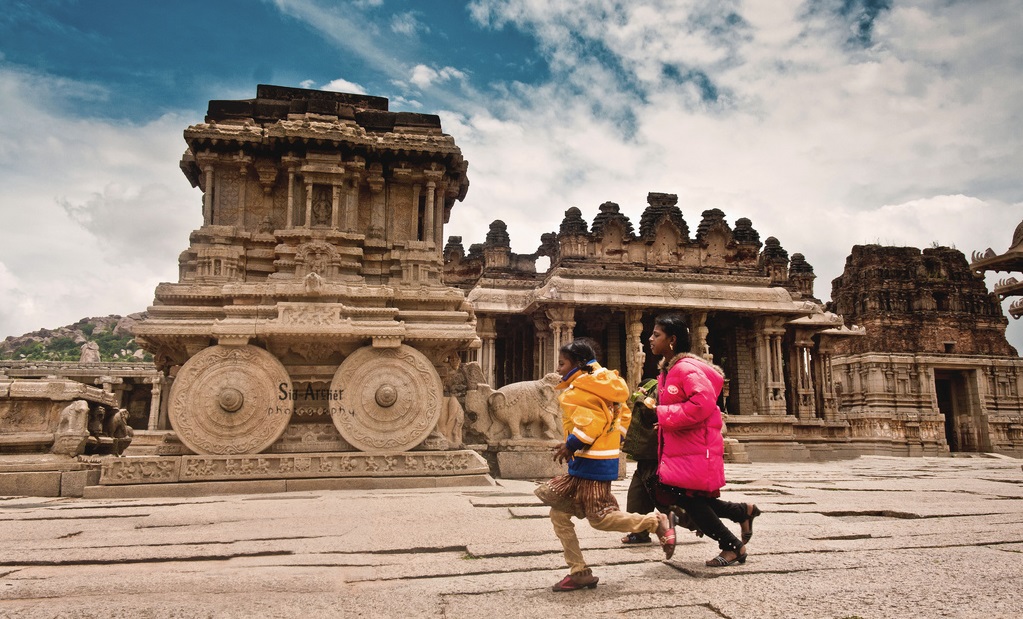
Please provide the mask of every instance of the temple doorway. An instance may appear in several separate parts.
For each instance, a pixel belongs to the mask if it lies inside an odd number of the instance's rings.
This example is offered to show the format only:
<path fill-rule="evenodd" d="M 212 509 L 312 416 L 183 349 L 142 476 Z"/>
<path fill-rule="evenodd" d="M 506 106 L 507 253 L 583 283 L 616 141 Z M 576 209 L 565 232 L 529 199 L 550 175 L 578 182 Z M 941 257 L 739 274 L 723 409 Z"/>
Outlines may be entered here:
<path fill-rule="evenodd" d="M 969 383 L 966 372 L 950 370 L 935 370 L 935 388 L 938 410 L 944 416 L 945 434 L 950 452 L 975 452 L 979 450 L 978 435 L 970 404 Z"/>

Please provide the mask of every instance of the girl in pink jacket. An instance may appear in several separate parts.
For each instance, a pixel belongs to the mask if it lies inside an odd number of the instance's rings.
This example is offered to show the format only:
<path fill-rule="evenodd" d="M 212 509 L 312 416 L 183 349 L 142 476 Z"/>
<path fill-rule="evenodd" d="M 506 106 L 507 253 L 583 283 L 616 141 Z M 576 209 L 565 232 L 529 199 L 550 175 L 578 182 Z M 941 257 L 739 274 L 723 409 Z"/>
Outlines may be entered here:
<path fill-rule="evenodd" d="M 752 537 L 752 520 L 761 513 L 755 505 L 723 501 L 718 498 L 725 483 L 723 457 L 722 416 L 717 404 L 724 382 L 723 370 L 690 353 L 689 329 L 681 316 L 669 314 L 657 317 L 649 342 L 652 354 L 661 356 L 657 408 L 659 443 L 659 463 L 652 494 L 661 502 L 683 508 L 703 533 L 717 541 L 721 551 L 719 555 L 706 562 L 706 566 L 719 567 L 745 563 L 747 555 L 745 543 Z M 736 538 L 721 521 L 721 517 L 740 524 L 742 539 Z"/>

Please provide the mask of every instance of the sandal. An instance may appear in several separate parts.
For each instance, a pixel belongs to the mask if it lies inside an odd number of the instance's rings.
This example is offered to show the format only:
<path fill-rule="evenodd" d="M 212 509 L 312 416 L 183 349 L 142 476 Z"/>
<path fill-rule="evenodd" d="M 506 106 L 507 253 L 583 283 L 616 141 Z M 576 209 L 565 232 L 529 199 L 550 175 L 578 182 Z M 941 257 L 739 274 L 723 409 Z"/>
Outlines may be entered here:
<path fill-rule="evenodd" d="M 757 516 L 761 515 L 761 512 L 755 504 L 743 504 L 747 513 L 747 519 L 741 523 L 741 528 L 742 530 L 741 537 L 743 544 L 749 543 L 753 535 L 753 521 Z"/>
<path fill-rule="evenodd" d="M 592 570 L 588 568 L 580 572 L 566 576 L 552 587 L 553 592 L 562 592 L 573 591 L 585 588 L 595 588 L 599 582 L 599 577 L 592 576 Z"/>
<path fill-rule="evenodd" d="M 672 511 L 668 515 L 662 514 L 658 514 L 658 529 L 656 533 L 665 556 L 666 560 L 670 559 L 674 552 L 676 544 L 676 536 L 675 527 L 677 523 L 676 516 Z"/>
<path fill-rule="evenodd" d="M 709 567 L 721 567 L 732 566 L 738 564 L 745 564 L 748 555 L 747 553 L 739 554 L 737 552 L 735 558 L 731 560 L 724 558 L 723 553 L 705 562 L 705 565 Z"/>
<path fill-rule="evenodd" d="M 621 539 L 621 544 L 640 544 L 649 543 L 651 540 L 649 533 L 644 531 L 645 532 L 629 533 Z"/>

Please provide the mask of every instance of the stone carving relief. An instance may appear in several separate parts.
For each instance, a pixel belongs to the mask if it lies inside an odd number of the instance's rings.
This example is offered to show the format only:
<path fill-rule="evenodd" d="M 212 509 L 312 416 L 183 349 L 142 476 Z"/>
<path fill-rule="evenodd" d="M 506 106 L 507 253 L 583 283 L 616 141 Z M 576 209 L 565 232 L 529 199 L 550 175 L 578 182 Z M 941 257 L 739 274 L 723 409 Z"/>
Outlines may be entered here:
<path fill-rule="evenodd" d="M 507 385 L 495 391 L 485 383 L 478 384 L 475 390 L 466 393 L 466 409 L 475 415 L 474 428 L 486 437 L 488 444 L 507 438 L 515 440 L 525 438 L 557 440 L 562 438 L 561 414 L 555 388 L 562 378 L 556 373 L 549 373 L 539 380 L 518 382 Z"/>
<path fill-rule="evenodd" d="M 337 273 L 338 253 L 335 247 L 327 243 L 319 241 L 314 241 L 300 246 L 295 257 L 297 277 L 304 277 L 311 273 L 315 273 L 322 277 L 327 278 L 333 277 Z"/>
<path fill-rule="evenodd" d="M 267 454 L 256 456 L 184 456 L 179 459 L 161 459 L 154 457 L 141 457 L 125 459 L 111 459 L 103 465 L 101 484 L 161 483 L 209 481 L 225 481 L 266 478 L 295 479 L 315 477 L 378 477 L 483 474 L 488 473 L 487 465 L 477 454 L 467 451 L 441 453 L 413 452 L 402 454 L 365 454 L 361 453 L 337 454 Z"/>
<path fill-rule="evenodd" d="M 186 362 L 178 373 L 171 389 L 169 408 L 170 421 L 182 443 L 198 454 L 230 454 L 259 453 L 276 441 L 284 431 L 292 415 L 292 402 L 287 397 L 292 391 L 290 378 L 286 370 L 271 353 L 251 345 L 239 346 L 215 346 L 201 351 Z"/>
<path fill-rule="evenodd" d="M 103 424 L 103 431 L 106 436 L 110 437 L 112 453 L 119 456 L 124 452 L 133 440 L 134 431 L 128 423 L 129 413 L 126 409 L 121 408 L 111 411 L 106 415 Z"/>
<path fill-rule="evenodd" d="M 331 406 L 331 417 L 342 437 L 360 451 L 406 451 L 422 443 L 437 426 L 443 403 L 443 386 L 434 366 L 424 354 L 406 345 L 395 348 L 360 348 L 346 358 L 338 368 L 331 383 L 331 393 L 340 394 L 337 406 Z"/>

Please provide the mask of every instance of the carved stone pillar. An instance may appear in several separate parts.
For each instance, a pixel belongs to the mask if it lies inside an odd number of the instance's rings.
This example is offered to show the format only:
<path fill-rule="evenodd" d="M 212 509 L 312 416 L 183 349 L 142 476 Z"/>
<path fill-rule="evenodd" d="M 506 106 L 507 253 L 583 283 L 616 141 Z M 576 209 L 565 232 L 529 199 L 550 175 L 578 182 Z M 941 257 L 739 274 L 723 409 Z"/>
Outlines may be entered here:
<path fill-rule="evenodd" d="M 822 417 L 827 421 L 838 421 L 838 401 L 835 388 L 835 383 L 830 344 L 826 336 L 821 336 L 821 342 L 818 347 L 815 362 L 815 384 L 818 400 L 818 416 Z"/>
<path fill-rule="evenodd" d="M 289 166 L 288 173 L 287 205 L 286 212 L 286 228 L 291 229 L 294 225 L 294 196 L 295 174 L 293 166 Z"/>
<path fill-rule="evenodd" d="M 536 352 L 535 375 L 536 378 L 542 378 L 545 374 L 556 371 L 556 356 L 553 352 L 553 335 L 549 319 L 544 315 L 535 315 L 533 319 L 535 330 L 535 348 Z"/>
<path fill-rule="evenodd" d="M 148 423 L 148 430 L 153 431 L 159 430 L 162 388 L 162 382 L 160 378 L 149 378 L 144 380 L 151 385 L 151 398 Z"/>
<path fill-rule="evenodd" d="M 785 332 L 783 317 L 766 317 L 759 321 L 759 330 L 757 335 L 756 362 L 759 400 L 756 412 L 771 415 L 786 415 L 785 379 L 783 369 L 783 361 L 782 338 Z"/>
<path fill-rule="evenodd" d="M 575 324 L 575 308 L 572 306 L 560 305 L 562 306 L 552 306 L 545 309 L 545 313 L 550 320 L 551 327 L 553 335 L 553 349 L 555 364 L 556 365 L 558 352 L 562 346 L 572 341 Z"/>
<path fill-rule="evenodd" d="M 214 197 L 215 171 L 213 165 L 208 163 L 203 166 L 205 184 L 203 198 L 203 215 L 204 225 L 213 225 L 214 205 L 213 201 Z"/>
<path fill-rule="evenodd" d="M 643 311 L 635 309 L 630 309 L 625 312 L 626 326 L 626 379 L 631 390 L 637 388 L 644 378 L 642 374 L 646 356 L 642 339 L 643 326 L 642 321 Z"/>
<path fill-rule="evenodd" d="M 420 221 L 420 216 L 425 218 L 425 214 L 419 212 L 420 199 L 426 197 L 422 195 L 423 185 L 419 183 L 413 183 L 412 188 L 413 196 L 412 200 L 413 210 L 417 219 L 415 230 L 423 227 L 424 221 Z M 424 229 L 421 237 L 416 237 L 420 240 L 424 240 L 426 234 Z"/>
<path fill-rule="evenodd" d="M 358 209 L 359 189 L 360 179 L 359 175 L 353 175 L 350 184 L 346 193 L 346 200 L 344 224 L 344 230 L 348 232 L 352 232 L 356 231 L 358 224 Z"/>
<path fill-rule="evenodd" d="M 436 183 L 432 180 L 426 183 L 426 196 L 423 229 L 423 240 L 427 242 L 433 242 L 435 210 L 435 205 Z"/>
<path fill-rule="evenodd" d="M 701 357 L 709 362 L 713 362 L 713 355 L 711 355 L 707 341 L 709 330 L 706 324 L 707 312 L 696 312 L 692 315 L 693 329 L 693 338 L 691 344 L 691 353 Z"/>
<path fill-rule="evenodd" d="M 436 192 L 438 197 L 435 201 L 435 210 L 433 240 L 437 250 L 442 251 L 443 247 L 443 230 L 445 206 L 446 183 L 439 183 Z"/>
<path fill-rule="evenodd" d="M 305 185 L 305 195 L 306 199 L 305 212 L 304 228 L 308 229 L 311 228 L 313 199 L 313 187 L 312 183 L 306 182 Z"/>
<path fill-rule="evenodd" d="M 384 179 L 381 172 L 377 171 L 372 171 L 370 176 L 367 180 L 372 194 L 371 203 L 371 219 L 369 233 L 370 238 L 384 238 L 386 227 L 386 198 L 384 190 Z"/>
<path fill-rule="evenodd" d="M 801 419 L 808 420 L 816 418 L 816 392 L 813 377 L 813 369 L 814 357 L 812 353 L 813 343 L 808 333 L 798 333 L 796 339 L 793 353 L 795 358 L 790 365 L 795 375 L 791 376 L 795 399 L 794 406 L 796 416 Z"/>
<path fill-rule="evenodd" d="M 339 229 L 341 197 L 342 186 L 335 183 L 332 187 L 332 200 L 331 223 L 331 228 L 335 230 Z"/>
<path fill-rule="evenodd" d="M 784 353 L 782 343 L 784 328 L 779 328 L 770 332 L 771 352 L 771 382 L 769 386 L 771 398 L 769 404 L 769 409 L 772 415 L 786 415 L 786 403 L 784 366 Z"/>
<path fill-rule="evenodd" d="M 489 385 L 495 386 L 495 379 L 496 351 L 495 347 L 496 331 L 496 324 L 495 318 L 487 316 L 478 316 L 477 323 L 477 332 L 482 342 L 482 346 L 480 352 L 480 364 L 486 380 Z"/>

